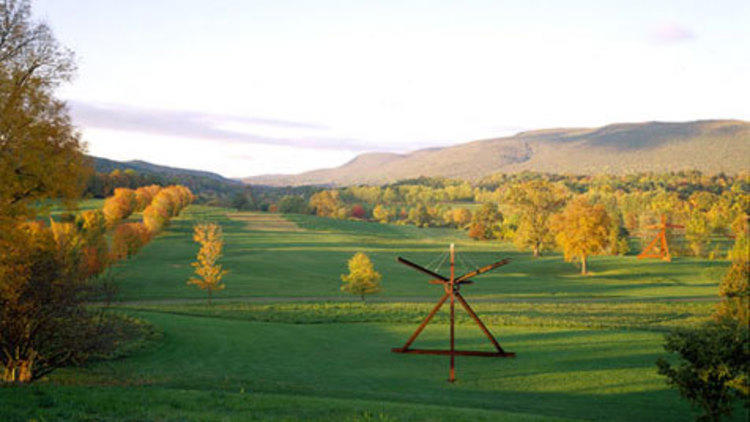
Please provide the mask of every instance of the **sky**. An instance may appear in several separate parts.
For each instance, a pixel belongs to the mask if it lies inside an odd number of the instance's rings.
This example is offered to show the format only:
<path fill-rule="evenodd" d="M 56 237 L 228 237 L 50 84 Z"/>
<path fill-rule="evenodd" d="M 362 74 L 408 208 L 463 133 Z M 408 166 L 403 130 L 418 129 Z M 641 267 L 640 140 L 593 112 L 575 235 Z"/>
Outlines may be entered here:
<path fill-rule="evenodd" d="M 159 164 L 213 171 L 229 177 L 298 172 L 341 165 L 361 153 L 377 151 L 404 152 L 514 134 L 520 131 L 556 127 L 595 127 L 617 122 L 678 121 L 721 118 L 750 119 L 750 0 L 608 1 L 432 1 L 138 0 L 35 0 L 34 16 L 49 23 L 59 41 L 76 52 L 79 69 L 75 80 L 57 92 L 68 104 L 91 154 L 118 160 L 139 159 Z"/>

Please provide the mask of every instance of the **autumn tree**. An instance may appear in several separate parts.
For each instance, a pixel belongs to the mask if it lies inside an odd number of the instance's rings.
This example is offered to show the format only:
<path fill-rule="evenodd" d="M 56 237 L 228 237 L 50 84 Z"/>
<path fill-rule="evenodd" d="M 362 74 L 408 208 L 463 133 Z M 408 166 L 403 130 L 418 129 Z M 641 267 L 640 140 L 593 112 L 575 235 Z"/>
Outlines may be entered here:
<path fill-rule="evenodd" d="M 112 238 L 112 253 L 113 259 L 121 260 L 131 257 L 139 252 L 141 248 L 147 244 L 151 237 L 151 233 L 147 227 L 141 222 L 134 222 L 130 223 L 124 223 L 117 226 L 114 231 Z"/>
<path fill-rule="evenodd" d="M 202 223 L 194 226 L 194 241 L 201 245 L 197 255 L 197 260 L 191 264 L 195 269 L 196 277 L 192 277 L 187 283 L 190 285 L 194 285 L 207 292 L 209 305 L 211 305 L 212 293 L 216 291 L 224 290 L 225 286 L 221 281 L 227 271 L 222 269 L 221 265 L 217 263 L 218 259 L 222 256 L 222 251 L 224 243 L 221 227 L 215 223 Z"/>
<path fill-rule="evenodd" d="M 84 148 L 70 120 L 65 104 L 54 96 L 55 87 L 69 80 L 75 69 L 73 53 L 58 44 L 46 24 L 31 21 L 30 2 L 25 0 L 0 1 L 0 181 L 0 316 L 0 361 L 3 382 L 32 382 L 63 366 L 83 363 L 92 353 L 110 350 L 115 343 L 105 319 L 84 305 L 89 276 L 101 266 L 86 264 L 85 248 L 102 239 L 101 214 L 92 214 L 78 222 L 52 222 L 48 225 L 35 219 L 35 204 L 50 198 L 71 205 L 79 198 L 91 168 L 84 155 Z"/>
<path fill-rule="evenodd" d="M 605 208 L 602 204 L 591 205 L 585 197 L 581 196 L 571 201 L 561 213 L 552 217 L 550 226 L 554 233 L 557 244 L 563 249 L 565 261 L 581 260 L 581 274 L 587 274 L 587 256 L 605 253 L 610 239 L 611 219 L 607 213 Z"/>
<path fill-rule="evenodd" d="M 310 207 L 315 210 L 315 212 L 318 216 L 329 217 L 335 217 L 339 209 L 342 208 L 342 202 L 338 191 L 334 190 L 324 190 L 311 196 L 309 203 Z"/>
<path fill-rule="evenodd" d="M 380 292 L 381 288 L 380 282 L 381 278 L 381 274 L 375 271 L 373 264 L 367 255 L 361 252 L 357 252 L 348 262 L 349 273 L 341 276 L 343 283 L 341 290 L 351 294 L 360 296 L 363 302 L 365 299 L 365 295 Z"/>
<path fill-rule="evenodd" d="M 110 265 L 110 257 L 109 245 L 106 239 L 107 226 L 105 217 L 101 210 L 87 210 L 78 214 L 75 219 L 75 224 L 80 234 L 82 241 L 83 264 L 87 277 L 92 277 L 100 274 Z"/>
<path fill-rule="evenodd" d="M 379 204 L 374 207 L 373 212 L 373 218 L 382 223 L 387 223 L 394 218 L 394 212 L 390 209 L 381 204 Z"/>
<path fill-rule="evenodd" d="M 84 299 L 87 288 L 87 275 L 82 264 L 81 239 L 74 225 L 70 223 L 56 223 L 46 226 L 40 221 L 19 224 L 16 230 L 5 234 L 0 240 L 3 252 L 0 256 L 0 363 L 3 381 L 28 383 L 38 379 L 61 367 L 85 362 L 92 353 L 110 351 L 115 345 L 112 332 L 106 321 L 85 306 Z"/>
<path fill-rule="evenodd" d="M 141 186 L 135 190 L 136 202 L 136 206 L 135 211 L 143 211 L 152 201 L 162 188 L 157 185 Z"/>
<path fill-rule="evenodd" d="M 71 78 L 75 70 L 74 58 L 71 51 L 59 45 L 46 24 L 32 21 L 29 0 L 0 2 L 0 181 L 0 219 L 33 217 L 34 209 L 30 206 L 40 200 L 52 198 L 70 202 L 80 196 L 87 177 L 91 170 L 83 154 L 83 146 L 71 122 L 65 103 L 54 96 L 54 89 Z"/>
<path fill-rule="evenodd" d="M 450 211 L 450 219 L 453 224 L 458 228 L 463 228 L 467 226 L 472 220 L 473 216 L 470 210 L 467 208 L 460 207 L 462 208 L 455 208 Z"/>
<path fill-rule="evenodd" d="M 563 187 L 544 180 L 533 180 L 514 185 L 509 188 L 505 199 L 518 212 L 518 226 L 514 236 L 514 242 L 519 249 L 531 248 L 535 257 L 539 256 L 541 251 L 554 244 L 554 238 L 549 228 L 548 221 L 553 214 L 557 212 L 563 207 L 568 196 L 568 191 Z"/>
<path fill-rule="evenodd" d="M 138 199 L 135 191 L 128 188 L 116 188 L 112 196 L 106 199 L 102 208 L 102 211 L 108 224 L 113 227 L 119 222 L 127 218 L 134 212 L 138 205 Z"/>
<path fill-rule="evenodd" d="M 474 214 L 469 226 L 469 230 L 468 235 L 472 238 L 478 240 L 487 240 L 496 238 L 498 235 L 500 225 L 503 221 L 503 215 L 498 209 L 497 204 L 489 202 L 483 204 Z"/>
<path fill-rule="evenodd" d="M 359 219 L 364 219 L 366 215 L 366 212 L 364 208 L 361 204 L 355 204 L 351 209 L 351 217 Z"/>

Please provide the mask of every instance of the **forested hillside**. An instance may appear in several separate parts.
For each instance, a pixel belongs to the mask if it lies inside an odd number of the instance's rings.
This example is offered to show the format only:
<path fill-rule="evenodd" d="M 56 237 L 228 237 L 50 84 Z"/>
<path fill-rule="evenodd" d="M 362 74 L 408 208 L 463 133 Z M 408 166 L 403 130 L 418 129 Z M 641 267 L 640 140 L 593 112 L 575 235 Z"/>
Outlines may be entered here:
<path fill-rule="evenodd" d="M 750 168 L 750 123 L 737 120 L 709 120 L 680 123 L 653 122 L 613 124 L 598 128 L 554 129 L 525 132 L 509 137 L 476 141 L 443 148 L 430 148 L 406 154 L 378 153 L 361 155 L 341 167 L 313 171 L 296 175 L 271 175 L 245 178 L 245 182 L 272 185 L 295 185 L 314 184 L 327 185 L 382 184 L 419 176 L 459 178 L 466 180 L 475 180 L 498 172 L 513 173 L 531 171 L 561 174 L 630 174 L 642 172 L 669 172 L 687 170 L 698 170 L 704 173 L 736 173 Z"/>

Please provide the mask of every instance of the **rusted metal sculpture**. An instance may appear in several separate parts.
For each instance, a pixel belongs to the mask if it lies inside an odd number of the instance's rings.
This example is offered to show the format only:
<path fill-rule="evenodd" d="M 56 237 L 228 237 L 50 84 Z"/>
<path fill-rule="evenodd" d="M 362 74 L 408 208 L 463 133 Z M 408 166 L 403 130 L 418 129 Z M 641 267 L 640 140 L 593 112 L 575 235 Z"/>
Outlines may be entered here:
<path fill-rule="evenodd" d="M 400 257 L 396 258 L 399 262 L 435 278 L 429 284 L 442 284 L 445 292 L 439 301 L 403 346 L 399 348 L 393 348 L 391 352 L 417 354 L 450 355 L 449 382 L 455 382 L 455 355 L 494 357 L 515 357 L 515 353 L 504 351 L 496 339 L 459 292 L 460 287 L 465 284 L 472 284 L 473 282 L 470 278 L 484 273 L 507 264 L 511 259 L 505 259 L 475 270 L 457 277 L 455 275 L 455 249 L 453 244 L 450 244 L 450 278 L 446 277 Z M 495 348 L 497 352 L 462 350 L 455 350 L 455 300 L 460 303 L 489 339 Z M 450 298 L 450 350 L 426 349 L 411 349 L 411 345 L 442 306 Z"/>
<path fill-rule="evenodd" d="M 668 223 L 665 215 L 662 213 L 660 224 L 646 227 L 649 229 L 660 229 L 657 235 L 637 257 L 638 259 L 651 258 L 658 258 L 670 262 L 671 258 L 667 241 L 666 234 L 667 229 L 672 228 L 683 228 L 685 226 Z M 658 252 L 656 249 L 658 243 Z"/>

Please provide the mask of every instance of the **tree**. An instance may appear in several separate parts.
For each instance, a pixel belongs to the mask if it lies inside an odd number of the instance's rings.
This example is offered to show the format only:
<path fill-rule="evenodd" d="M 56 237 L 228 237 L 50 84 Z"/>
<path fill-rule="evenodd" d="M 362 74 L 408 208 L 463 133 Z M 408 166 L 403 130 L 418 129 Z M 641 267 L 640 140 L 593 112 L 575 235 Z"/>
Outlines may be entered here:
<path fill-rule="evenodd" d="M 498 208 L 497 204 L 488 202 L 483 204 L 481 208 L 475 212 L 471 221 L 468 234 L 472 238 L 478 240 L 487 240 L 496 238 L 498 235 L 500 225 L 503 221 L 503 217 Z"/>
<path fill-rule="evenodd" d="M 341 286 L 341 290 L 355 295 L 359 295 L 364 302 L 365 295 L 380 292 L 381 288 L 380 282 L 381 278 L 381 274 L 375 271 L 373 264 L 367 255 L 361 252 L 357 252 L 348 262 L 349 274 L 344 275 L 342 274 L 341 278 L 344 284 Z"/>
<path fill-rule="evenodd" d="M 563 206 L 568 196 L 567 190 L 563 187 L 544 180 L 534 180 L 514 185 L 509 188 L 506 199 L 519 213 L 518 226 L 514 236 L 514 242 L 519 249 L 532 248 L 534 257 L 538 257 L 543 249 L 555 242 L 548 226 L 548 219 Z"/>
<path fill-rule="evenodd" d="M 129 258 L 138 253 L 142 247 L 148 243 L 151 237 L 151 233 L 144 223 L 124 223 L 117 226 L 114 231 L 112 238 L 112 258 L 118 260 Z"/>
<path fill-rule="evenodd" d="M 698 257 L 704 256 L 707 248 L 711 233 L 711 229 L 706 215 L 702 212 L 696 211 L 690 217 L 685 227 L 686 228 L 685 237 L 694 255 Z"/>
<path fill-rule="evenodd" d="M 373 218 L 382 223 L 388 223 L 394 216 L 394 212 L 390 209 L 381 204 L 379 204 L 374 207 L 373 212 Z"/>
<path fill-rule="evenodd" d="M 750 289 L 748 280 L 750 279 L 750 257 L 747 256 L 750 251 L 750 244 L 748 243 L 747 224 L 744 233 L 741 233 L 736 237 L 732 255 L 732 263 L 719 286 L 719 294 L 722 300 L 717 307 L 715 318 L 720 321 L 733 321 L 740 327 L 747 327 L 750 323 Z"/>
<path fill-rule="evenodd" d="M 659 373 L 668 377 L 668 383 L 676 387 L 693 405 L 701 408 L 704 412 L 699 419 L 717 421 L 723 416 L 730 416 L 733 408 L 733 399 L 738 398 L 743 400 L 747 406 L 750 393 L 748 374 L 750 370 L 750 331 L 748 314 L 750 307 L 750 291 L 747 286 L 750 275 L 750 263 L 746 250 L 742 253 L 734 255 L 732 265 L 720 284 L 719 291 L 721 299 L 713 316 L 713 320 L 699 328 L 676 330 L 666 336 L 665 349 L 669 352 L 678 354 L 681 360 L 680 365 L 674 367 L 664 359 L 658 359 L 657 364 Z M 747 242 L 741 236 L 736 239 L 736 246 L 747 248 Z"/>
<path fill-rule="evenodd" d="M 286 195 L 281 198 L 277 204 L 278 212 L 286 214 L 309 214 L 309 208 L 307 203 L 303 197 L 298 195 Z"/>
<path fill-rule="evenodd" d="M 657 362 L 658 373 L 667 377 L 670 385 L 678 388 L 679 392 L 695 406 L 701 408 L 704 413 L 697 420 L 718 421 L 723 417 L 731 415 L 734 398 L 748 399 L 748 384 L 747 375 L 750 368 L 749 338 L 747 326 L 739 328 L 735 325 L 729 326 L 714 322 L 696 329 L 684 329 L 673 331 L 666 335 L 665 351 L 679 355 L 681 359 L 680 366 L 674 366 L 661 357 Z"/>
<path fill-rule="evenodd" d="M 49 228 L 38 221 L 20 224 L 15 230 L 0 237 L 0 248 L 3 252 L 0 256 L 0 360 L 3 381 L 28 383 L 38 379 L 61 367 L 84 362 L 93 352 L 110 350 L 114 345 L 114 340 L 106 323 L 85 306 L 84 299 L 87 289 L 86 274 L 81 263 L 81 239 L 71 223 L 53 223 Z"/>
<path fill-rule="evenodd" d="M 90 169 L 83 153 L 83 146 L 70 120 L 65 103 L 54 97 L 54 89 L 61 83 L 69 80 L 74 73 L 75 65 L 72 52 L 58 44 L 47 25 L 30 21 L 30 5 L 28 0 L 0 1 L 0 181 L 0 219 L 29 217 L 34 215 L 34 208 L 29 206 L 42 199 L 54 198 L 69 202 L 80 196 Z"/>
<path fill-rule="evenodd" d="M 324 190 L 311 196 L 309 203 L 311 208 L 314 209 L 318 216 L 331 217 L 335 217 L 338 213 L 339 209 L 342 208 L 342 203 L 340 199 L 339 192 L 335 190 Z"/>
<path fill-rule="evenodd" d="M 464 228 L 471 222 L 473 217 L 471 212 L 469 209 L 461 207 L 451 210 L 450 216 L 451 218 L 451 222 L 458 228 Z"/>
<path fill-rule="evenodd" d="M 581 264 L 581 274 L 587 274 L 587 257 L 591 255 L 603 254 L 610 241 L 610 232 L 612 221 L 602 204 L 591 205 L 585 197 L 580 196 L 569 203 L 561 214 L 553 216 L 550 226 L 555 234 L 555 238 L 559 246 L 563 249 L 565 260 L 569 262 L 579 258 Z"/>
<path fill-rule="evenodd" d="M 407 221 L 419 227 L 429 227 L 431 219 L 429 211 L 426 205 L 422 203 L 418 203 L 418 204 L 409 210 Z"/>
<path fill-rule="evenodd" d="M 221 257 L 224 244 L 221 227 L 215 223 L 202 223 L 194 226 L 194 241 L 200 244 L 200 248 L 197 254 L 197 261 L 190 264 L 195 268 L 195 273 L 198 277 L 193 277 L 188 281 L 188 285 L 195 285 L 201 289 L 207 291 L 209 305 L 211 305 L 212 293 L 216 291 L 224 290 L 225 286 L 221 281 L 224 275 L 227 273 L 217 261 Z"/>
<path fill-rule="evenodd" d="M 105 237 L 107 229 L 106 218 L 101 210 L 88 210 L 78 214 L 75 219 L 75 224 L 82 239 L 83 245 L 83 263 L 87 277 L 92 277 L 101 274 L 109 266 L 111 259 L 108 242 Z"/>
<path fill-rule="evenodd" d="M 102 211 L 109 226 L 114 227 L 117 223 L 131 215 L 138 205 L 138 198 L 135 191 L 128 188 L 116 188 L 114 191 L 114 195 L 106 199 L 103 206 Z"/>
<path fill-rule="evenodd" d="M 355 204 L 351 209 L 351 216 L 354 218 L 361 219 L 365 218 L 366 214 L 366 212 L 364 208 L 361 204 Z"/>

